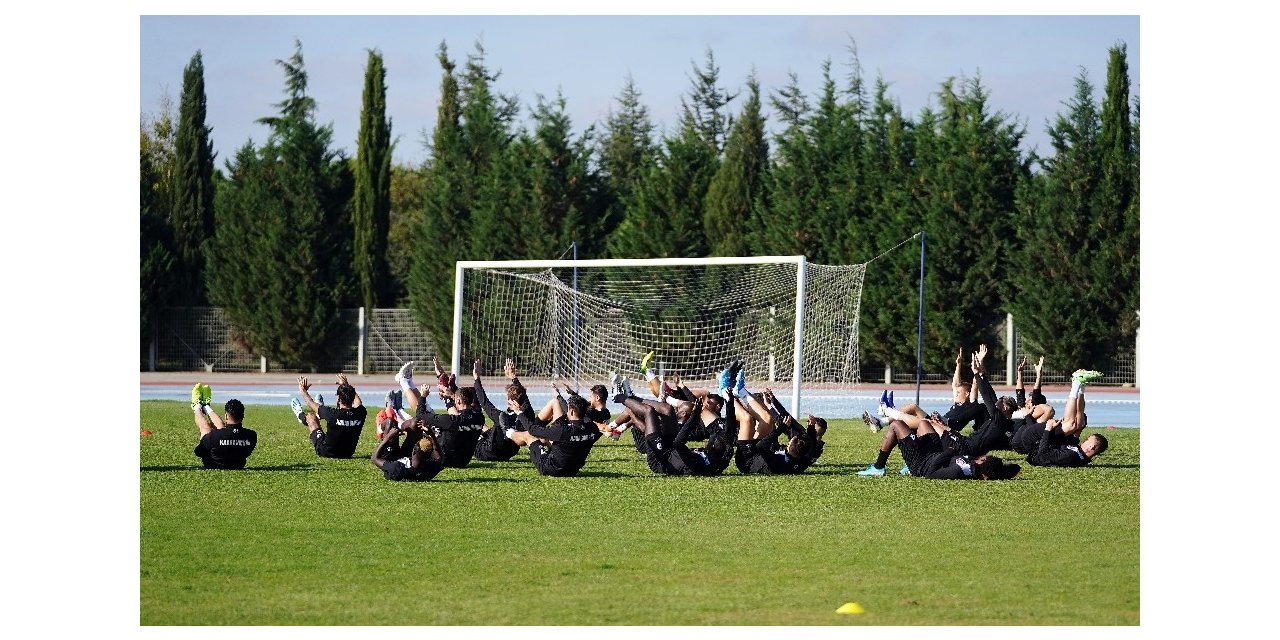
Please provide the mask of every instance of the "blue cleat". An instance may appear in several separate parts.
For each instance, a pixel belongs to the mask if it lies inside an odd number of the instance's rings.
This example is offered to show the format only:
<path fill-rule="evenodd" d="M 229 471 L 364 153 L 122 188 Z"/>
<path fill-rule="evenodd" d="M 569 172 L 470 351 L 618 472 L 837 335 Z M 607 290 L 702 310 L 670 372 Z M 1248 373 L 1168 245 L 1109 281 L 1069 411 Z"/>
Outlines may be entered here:
<path fill-rule="evenodd" d="M 908 466 L 904 464 L 901 468 L 899 472 L 900 475 L 910 475 L 910 470 Z"/>
<path fill-rule="evenodd" d="M 877 468 L 872 464 L 865 469 L 856 473 L 857 476 L 874 477 L 882 477 L 885 473 L 885 469 L 881 468 Z"/>

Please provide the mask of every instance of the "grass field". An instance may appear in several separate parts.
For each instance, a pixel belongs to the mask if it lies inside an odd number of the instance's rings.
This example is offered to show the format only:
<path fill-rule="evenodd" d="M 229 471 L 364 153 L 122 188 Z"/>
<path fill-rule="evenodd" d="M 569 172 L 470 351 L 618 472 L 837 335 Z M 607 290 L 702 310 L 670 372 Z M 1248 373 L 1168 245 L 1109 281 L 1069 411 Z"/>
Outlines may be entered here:
<path fill-rule="evenodd" d="M 507 463 L 473 462 L 466 470 L 447 469 L 429 483 L 388 483 L 367 459 L 376 441 L 368 424 L 355 460 L 317 459 L 302 428 L 285 407 L 248 405 L 245 423 L 259 433 L 259 446 L 245 471 L 205 471 L 192 453 L 197 437 L 188 406 L 174 401 L 143 401 L 140 426 L 154 433 L 140 442 L 140 624 L 145 625 L 1139 625 L 1139 429 L 1107 430 L 1111 448 L 1083 470 L 1025 467 L 1021 478 L 1005 482 L 932 481 L 895 475 L 902 461 L 895 451 L 883 479 L 852 476 L 872 460 L 880 438 L 855 421 L 832 421 L 824 456 L 803 476 L 742 476 L 733 468 L 718 478 L 667 478 L 653 475 L 628 441 L 601 440 L 577 478 L 541 478 L 522 455 Z M 863 615 L 836 615 L 836 608 L 852 600 L 866 609 Z"/>

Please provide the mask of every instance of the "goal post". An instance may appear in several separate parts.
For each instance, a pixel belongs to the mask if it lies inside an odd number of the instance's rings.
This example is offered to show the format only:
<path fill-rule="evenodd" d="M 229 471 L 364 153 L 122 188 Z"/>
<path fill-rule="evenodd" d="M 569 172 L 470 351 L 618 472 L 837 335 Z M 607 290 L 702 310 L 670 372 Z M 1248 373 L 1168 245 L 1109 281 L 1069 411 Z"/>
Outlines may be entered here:
<path fill-rule="evenodd" d="M 792 413 L 798 416 L 804 387 L 857 385 L 857 320 L 865 265 L 831 266 L 811 264 L 802 256 L 759 257 L 487 261 L 460 261 L 456 263 L 452 363 L 455 374 L 478 358 L 488 372 L 500 371 L 506 357 L 514 358 L 523 377 L 561 379 L 580 389 L 606 381 L 613 370 L 638 378 L 640 358 L 650 350 L 657 351 L 654 366 L 678 374 L 692 386 L 715 387 L 714 376 L 733 358 L 742 358 L 752 392 L 769 385 L 780 391 L 790 387 Z"/>

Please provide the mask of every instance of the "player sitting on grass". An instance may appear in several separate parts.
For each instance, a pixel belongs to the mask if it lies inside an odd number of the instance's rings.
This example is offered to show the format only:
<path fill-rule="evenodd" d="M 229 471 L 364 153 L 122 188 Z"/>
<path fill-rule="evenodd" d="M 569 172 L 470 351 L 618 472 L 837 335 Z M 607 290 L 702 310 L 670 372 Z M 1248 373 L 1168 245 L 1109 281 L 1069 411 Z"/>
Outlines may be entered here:
<path fill-rule="evenodd" d="M 436 442 L 440 447 L 445 466 L 457 468 L 465 467 L 472 459 L 484 427 L 484 415 L 476 401 L 474 388 L 456 388 L 450 397 L 452 404 L 447 414 L 436 414 L 429 405 L 423 390 L 414 386 L 412 375 L 413 360 L 403 365 L 395 378 L 402 388 L 409 407 L 416 419 L 421 419 L 433 432 Z M 438 377 L 438 386 L 444 391 L 447 383 Z"/>
<path fill-rule="evenodd" d="M 197 383 L 192 390 L 192 407 L 195 425 L 200 435 L 200 440 L 193 453 L 200 458 L 205 468 L 222 469 L 243 469 L 248 458 L 257 446 L 257 432 L 243 426 L 244 406 L 238 399 L 229 399 L 224 406 L 224 414 L 220 418 L 209 406 L 213 395 L 208 385 Z"/>
<path fill-rule="evenodd" d="M 1095 433 L 1076 444 L 1080 433 L 1087 425 L 1084 390 L 1088 383 L 1101 377 L 1101 372 L 1078 370 L 1073 375 L 1073 383 L 1062 420 L 1049 420 L 1041 430 L 1035 451 L 1028 456 L 1027 460 L 1031 465 L 1044 466 L 1077 467 L 1086 465 L 1108 448 L 1108 442 L 1104 435 Z M 1031 434 L 1020 431 L 1014 438 L 1025 443 Z"/>
<path fill-rule="evenodd" d="M 422 420 L 416 420 L 391 427 L 381 443 L 376 447 L 371 457 L 372 464 L 383 472 L 385 479 L 393 481 L 427 481 L 435 477 L 444 467 L 439 446 L 432 432 Z M 401 445 L 400 436 L 403 432 L 406 436 L 405 442 Z"/>
<path fill-rule="evenodd" d="M 528 447 L 530 460 L 541 475 L 563 477 L 576 475 L 583 466 L 594 444 L 603 434 L 597 426 L 583 421 L 588 406 L 587 401 L 579 396 L 572 396 L 567 402 L 557 396 L 551 399 L 552 420 L 545 426 L 523 414 L 518 419 L 523 421 L 526 431 L 507 430 L 506 435 L 518 445 Z"/>
<path fill-rule="evenodd" d="M 296 398 L 291 398 L 291 407 L 295 416 L 309 431 L 309 437 L 317 456 L 329 458 L 349 458 L 353 456 L 367 417 L 367 409 L 353 386 L 349 384 L 344 374 L 337 374 L 337 408 L 319 405 L 310 395 L 308 379 L 303 375 L 298 378 L 299 393 L 313 412 L 305 414 L 303 403 Z M 321 429 L 320 420 L 326 420 L 328 429 Z"/>
<path fill-rule="evenodd" d="M 628 381 L 615 373 L 612 378 L 615 394 L 613 401 L 626 406 L 636 425 L 634 433 L 643 434 L 647 462 L 653 472 L 664 475 L 719 475 L 726 469 L 733 456 L 732 439 L 726 428 L 726 420 L 719 415 L 724 401 L 722 397 L 710 395 L 696 398 L 685 412 L 686 418 L 676 426 L 674 436 L 670 432 L 676 416 L 675 411 L 664 413 L 659 411 L 659 407 L 672 408 L 668 404 L 641 399 L 632 394 Z M 708 433 L 707 446 L 691 449 L 686 445 L 696 425 Z M 730 409 L 730 421 L 734 420 Z"/>
<path fill-rule="evenodd" d="M 476 360 L 473 367 L 474 385 L 478 402 L 492 424 L 485 427 L 476 448 L 474 459 L 484 461 L 506 461 L 511 459 L 520 451 L 520 446 L 505 435 L 507 430 L 523 431 L 525 429 L 518 417 L 523 413 L 532 417 L 532 410 L 528 403 L 527 392 L 516 376 L 513 361 L 508 358 L 506 362 L 505 371 L 510 382 L 505 389 L 506 407 L 501 412 L 489 399 L 483 388 L 481 377 L 481 361 Z"/>

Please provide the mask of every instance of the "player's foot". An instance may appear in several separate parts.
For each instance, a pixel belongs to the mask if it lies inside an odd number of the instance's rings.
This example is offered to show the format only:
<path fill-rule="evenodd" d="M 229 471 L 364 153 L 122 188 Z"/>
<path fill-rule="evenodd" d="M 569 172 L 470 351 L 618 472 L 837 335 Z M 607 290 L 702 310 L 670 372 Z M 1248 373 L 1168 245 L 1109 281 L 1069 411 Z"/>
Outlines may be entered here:
<path fill-rule="evenodd" d="M 317 396 L 317 404 L 322 407 L 325 406 L 325 401 L 322 393 Z"/>
<path fill-rule="evenodd" d="M 882 421 L 865 410 L 862 417 L 862 419 L 872 433 L 877 433 L 883 426 Z"/>
<path fill-rule="evenodd" d="M 211 404 L 212 398 L 212 394 L 211 387 L 207 384 L 200 384 L 201 394 L 201 400 L 203 404 L 207 405 Z"/>
<path fill-rule="evenodd" d="M 653 360 L 656 352 L 652 350 L 644 355 L 640 361 L 639 372 L 643 374 L 649 370 L 649 365 Z"/>
<path fill-rule="evenodd" d="M 888 393 L 887 403 L 886 403 L 889 408 L 895 408 L 894 401 L 893 392 L 891 389 Z"/>
<path fill-rule="evenodd" d="M 292 396 L 290 404 L 292 411 L 299 422 L 306 426 L 306 422 L 302 402 L 297 398 Z"/>
<path fill-rule="evenodd" d="M 620 390 L 624 396 L 629 397 L 633 395 L 632 389 L 630 385 L 629 380 L 627 376 L 622 376 L 620 382 Z"/>
<path fill-rule="evenodd" d="M 192 388 L 191 397 L 191 406 L 192 410 L 197 412 L 201 411 L 201 406 L 206 404 L 202 399 L 202 386 L 200 383 L 196 383 Z"/>
<path fill-rule="evenodd" d="M 745 385 L 745 371 L 739 371 L 737 375 L 737 383 L 733 393 L 740 398 L 745 398 L 748 394 Z"/>
<path fill-rule="evenodd" d="M 886 404 L 882 402 L 879 406 L 877 411 L 877 415 L 883 418 L 887 418 L 887 409 L 889 408 Z"/>
<path fill-rule="evenodd" d="M 403 386 L 406 381 L 410 387 L 414 386 L 412 379 L 412 370 L 414 361 L 407 361 L 400 369 L 394 379 L 397 383 Z"/>
<path fill-rule="evenodd" d="M 888 390 L 886 389 L 882 391 L 882 395 L 878 402 L 882 405 L 888 405 Z"/>
<path fill-rule="evenodd" d="M 1073 381 L 1079 381 L 1083 384 L 1090 384 L 1100 379 L 1104 376 L 1101 372 L 1094 370 L 1085 370 L 1081 369 L 1073 372 L 1072 377 Z"/>
<path fill-rule="evenodd" d="M 865 469 L 856 473 L 857 476 L 874 477 L 880 477 L 885 475 L 885 468 L 877 468 L 872 464 Z"/>
<path fill-rule="evenodd" d="M 904 464 L 899 471 L 900 476 L 901 475 L 910 475 L 910 470 L 908 466 Z"/>
<path fill-rule="evenodd" d="M 719 394 L 723 395 L 728 392 L 729 388 L 732 383 L 732 366 L 731 368 L 727 368 L 720 373 L 718 377 L 718 386 L 717 390 Z"/>
<path fill-rule="evenodd" d="M 394 408 L 394 396 L 397 390 L 391 390 L 386 393 L 384 402 L 384 406 L 387 407 Z"/>

